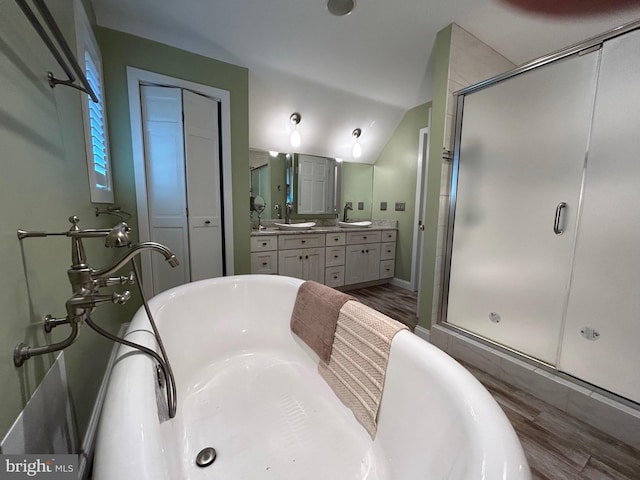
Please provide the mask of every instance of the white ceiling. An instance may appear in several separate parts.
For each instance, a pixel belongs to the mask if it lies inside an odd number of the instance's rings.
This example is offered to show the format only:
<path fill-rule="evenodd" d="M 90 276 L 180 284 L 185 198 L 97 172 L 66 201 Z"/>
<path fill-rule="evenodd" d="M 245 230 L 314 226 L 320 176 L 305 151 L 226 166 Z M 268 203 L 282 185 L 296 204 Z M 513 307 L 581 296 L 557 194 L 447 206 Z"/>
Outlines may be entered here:
<path fill-rule="evenodd" d="M 626 1 L 637 6 L 602 14 L 553 17 L 526 12 L 507 5 L 502 0 L 358 0 L 355 10 L 346 17 L 334 17 L 327 12 L 325 0 L 93 0 L 99 25 L 137 35 L 248 68 L 250 84 L 250 147 L 268 150 L 289 151 L 290 114 L 297 110 L 303 118 L 299 126 L 303 143 L 299 150 L 307 153 L 340 157 L 350 161 L 353 128 L 362 128 L 363 162 L 373 163 L 407 109 L 431 100 L 431 52 L 437 32 L 455 22 L 516 64 L 541 56 L 639 18 L 640 8 L 636 0 Z"/>

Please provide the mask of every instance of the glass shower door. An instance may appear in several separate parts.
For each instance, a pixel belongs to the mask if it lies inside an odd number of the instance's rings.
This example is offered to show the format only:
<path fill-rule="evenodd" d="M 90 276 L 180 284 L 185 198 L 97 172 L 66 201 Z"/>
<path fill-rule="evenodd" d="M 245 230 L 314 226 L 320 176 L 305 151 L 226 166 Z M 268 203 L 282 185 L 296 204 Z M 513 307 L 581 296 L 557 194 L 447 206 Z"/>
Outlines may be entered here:
<path fill-rule="evenodd" d="M 596 84 L 599 51 L 580 56 L 575 56 L 524 73 L 465 96 L 457 171 L 457 186 L 451 193 L 456 202 L 446 321 L 498 343 L 550 364 L 556 363 L 562 321 L 569 281 L 576 222 Z"/>
<path fill-rule="evenodd" d="M 640 403 L 640 188 L 640 59 L 640 30 L 605 42 L 603 49 L 601 73 L 599 78 L 583 200 L 575 257 L 575 262 L 559 369 Z"/>

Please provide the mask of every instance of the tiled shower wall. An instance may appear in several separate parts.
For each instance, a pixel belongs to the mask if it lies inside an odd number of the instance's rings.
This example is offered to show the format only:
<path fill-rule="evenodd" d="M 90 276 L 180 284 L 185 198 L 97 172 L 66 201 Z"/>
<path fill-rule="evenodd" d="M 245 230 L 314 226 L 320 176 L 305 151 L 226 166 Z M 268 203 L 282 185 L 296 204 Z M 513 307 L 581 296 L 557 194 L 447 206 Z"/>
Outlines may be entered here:
<path fill-rule="evenodd" d="M 487 79 L 514 68 L 514 64 L 487 45 L 454 23 L 451 34 L 445 126 L 445 133 L 443 150 L 453 151 L 453 135 L 455 123 L 455 100 L 453 92 Z M 431 321 L 431 325 L 435 325 L 438 321 L 439 309 L 439 302 L 442 289 L 442 279 L 445 251 L 445 243 L 448 220 L 448 212 L 451 182 L 452 161 L 443 159 L 439 205 L 437 252 L 435 267 L 434 292 Z"/>

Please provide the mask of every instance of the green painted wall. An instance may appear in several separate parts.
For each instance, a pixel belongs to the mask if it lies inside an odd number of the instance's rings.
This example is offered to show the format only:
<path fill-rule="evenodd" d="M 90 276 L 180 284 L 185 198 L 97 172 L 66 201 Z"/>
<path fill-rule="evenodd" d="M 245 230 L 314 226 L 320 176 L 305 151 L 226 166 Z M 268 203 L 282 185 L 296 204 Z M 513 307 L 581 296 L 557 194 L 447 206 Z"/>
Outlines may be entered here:
<path fill-rule="evenodd" d="M 129 212 L 136 214 L 136 200 L 127 86 L 126 67 L 129 66 L 229 91 L 231 99 L 231 138 L 235 274 L 250 272 L 249 223 L 249 185 L 247 173 L 249 169 L 248 122 L 248 70 L 246 69 L 138 37 L 98 26 L 96 32 L 102 53 L 106 91 L 106 99 L 114 177 L 116 203 Z M 134 225 L 137 221 L 135 217 L 131 221 Z"/>
<path fill-rule="evenodd" d="M 432 53 L 434 69 L 432 108 L 431 124 L 430 129 L 429 164 L 427 182 L 427 206 L 425 220 L 425 230 L 422 269 L 420 300 L 420 308 L 418 314 L 419 325 L 425 328 L 430 328 L 433 299 L 435 265 L 437 240 L 437 231 L 442 162 L 442 151 L 444 142 L 448 75 L 452 25 L 450 25 L 437 34 Z"/>
<path fill-rule="evenodd" d="M 374 166 L 369 164 L 343 162 L 342 166 L 341 191 L 341 203 L 339 213 L 341 221 L 343 217 L 343 209 L 346 202 L 352 202 L 354 209 L 348 212 L 348 220 L 370 220 L 372 216 L 373 176 Z M 364 202 L 364 210 L 358 210 L 358 202 Z"/>
<path fill-rule="evenodd" d="M 398 231 L 396 257 L 395 277 L 410 282 L 413 242 L 413 228 L 415 212 L 415 207 L 417 164 L 419 143 L 419 130 L 428 126 L 430 102 L 408 110 L 381 153 L 374 166 L 373 187 L 373 219 L 386 219 L 398 221 Z M 406 202 L 406 211 L 395 211 L 395 202 Z M 387 202 L 387 211 L 380 211 L 380 202 Z"/>
<path fill-rule="evenodd" d="M 65 273 L 70 264 L 70 239 L 63 237 L 35 238 L 18 241 L 16 234 L 17 229 L 63 231 L 69 228 L 68 217 L 73 214 L 81 218 L 81 227 L 108 227 L 114 224 L 113 218 L 95 217 L 94 207 L 90 202 L 81 111 L 81 92 L 61 85 L 52 90 L 48 85 L 46 75 L 49 69 L 60 75 L 60 69 L 14 1 L 0 1 L 0 144 L 2 148 L 2 173 L 0 177 L 0 256 L 3 266 L 0 282 L 0 386 L 0 438 L 4 436 L 53 362 L 54 355 L 33 357 L 22 368 L 14 368 L 12 358 L 13 348 L 20 342 L 40 345 L 60 341 L 68 335 L 69 326 L 60 326 L 50 334 L 44 334 L 42 318 L 47 312 L 59 317 L 65 315 L 65 303 L 72 293 Z M 84 435 L 112 345 L 84 327 L 76 343 L 65 350 L 68 380 L 77 419 L 80 441 Z M 95 310 L 94 319 L 110 331 L 117 331 L 121 322 L 130 318 L 132 308 L 105 306 Z M 47 3 L 71 46 L 75 44 L 71 1 Z M 112 262 L 117 253 L 106 249 L 100 240 L 86 240 L 85 245 L 91 266 L 100 267 Z"/>

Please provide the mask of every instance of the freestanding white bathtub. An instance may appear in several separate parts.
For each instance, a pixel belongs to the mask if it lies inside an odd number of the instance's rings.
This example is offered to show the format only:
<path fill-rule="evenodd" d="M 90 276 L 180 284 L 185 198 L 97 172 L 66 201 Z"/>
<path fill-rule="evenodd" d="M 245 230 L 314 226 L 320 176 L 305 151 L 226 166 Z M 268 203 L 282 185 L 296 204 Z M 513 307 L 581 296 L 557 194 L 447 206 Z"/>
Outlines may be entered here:
<path fill-rule="evenodd" d="M 251 480 L 310 480 L 383 479 L 406 480 L 456 479 L 516 480 L 530 479 L 529 469 L 515 432 L 496 402 L 474 377 L 446 354 L 406 330 L 397 334 L 392 342 L 375 441 L 367 433 L 317 372 L 318 357 L 289 328 L 290 316 L 301 280 L 279 276 L 246 275 L 200 281 L 164 292 L 150 302 L 178 382 L 178 412 L 174 419 L 161 421 L 157 406 L 155 369 L 151 358 L 123 346 L 112 373 L 98 431 L 93 474 L 94 480 L 191 479 Z M 156 345 L 143 309 L 132 320 L 126 338 L 150 346 Z M 202 468 L 195 464 L 196 455 L 205 447 L 215 447 L 218 456 L 210 466 Z"/>

